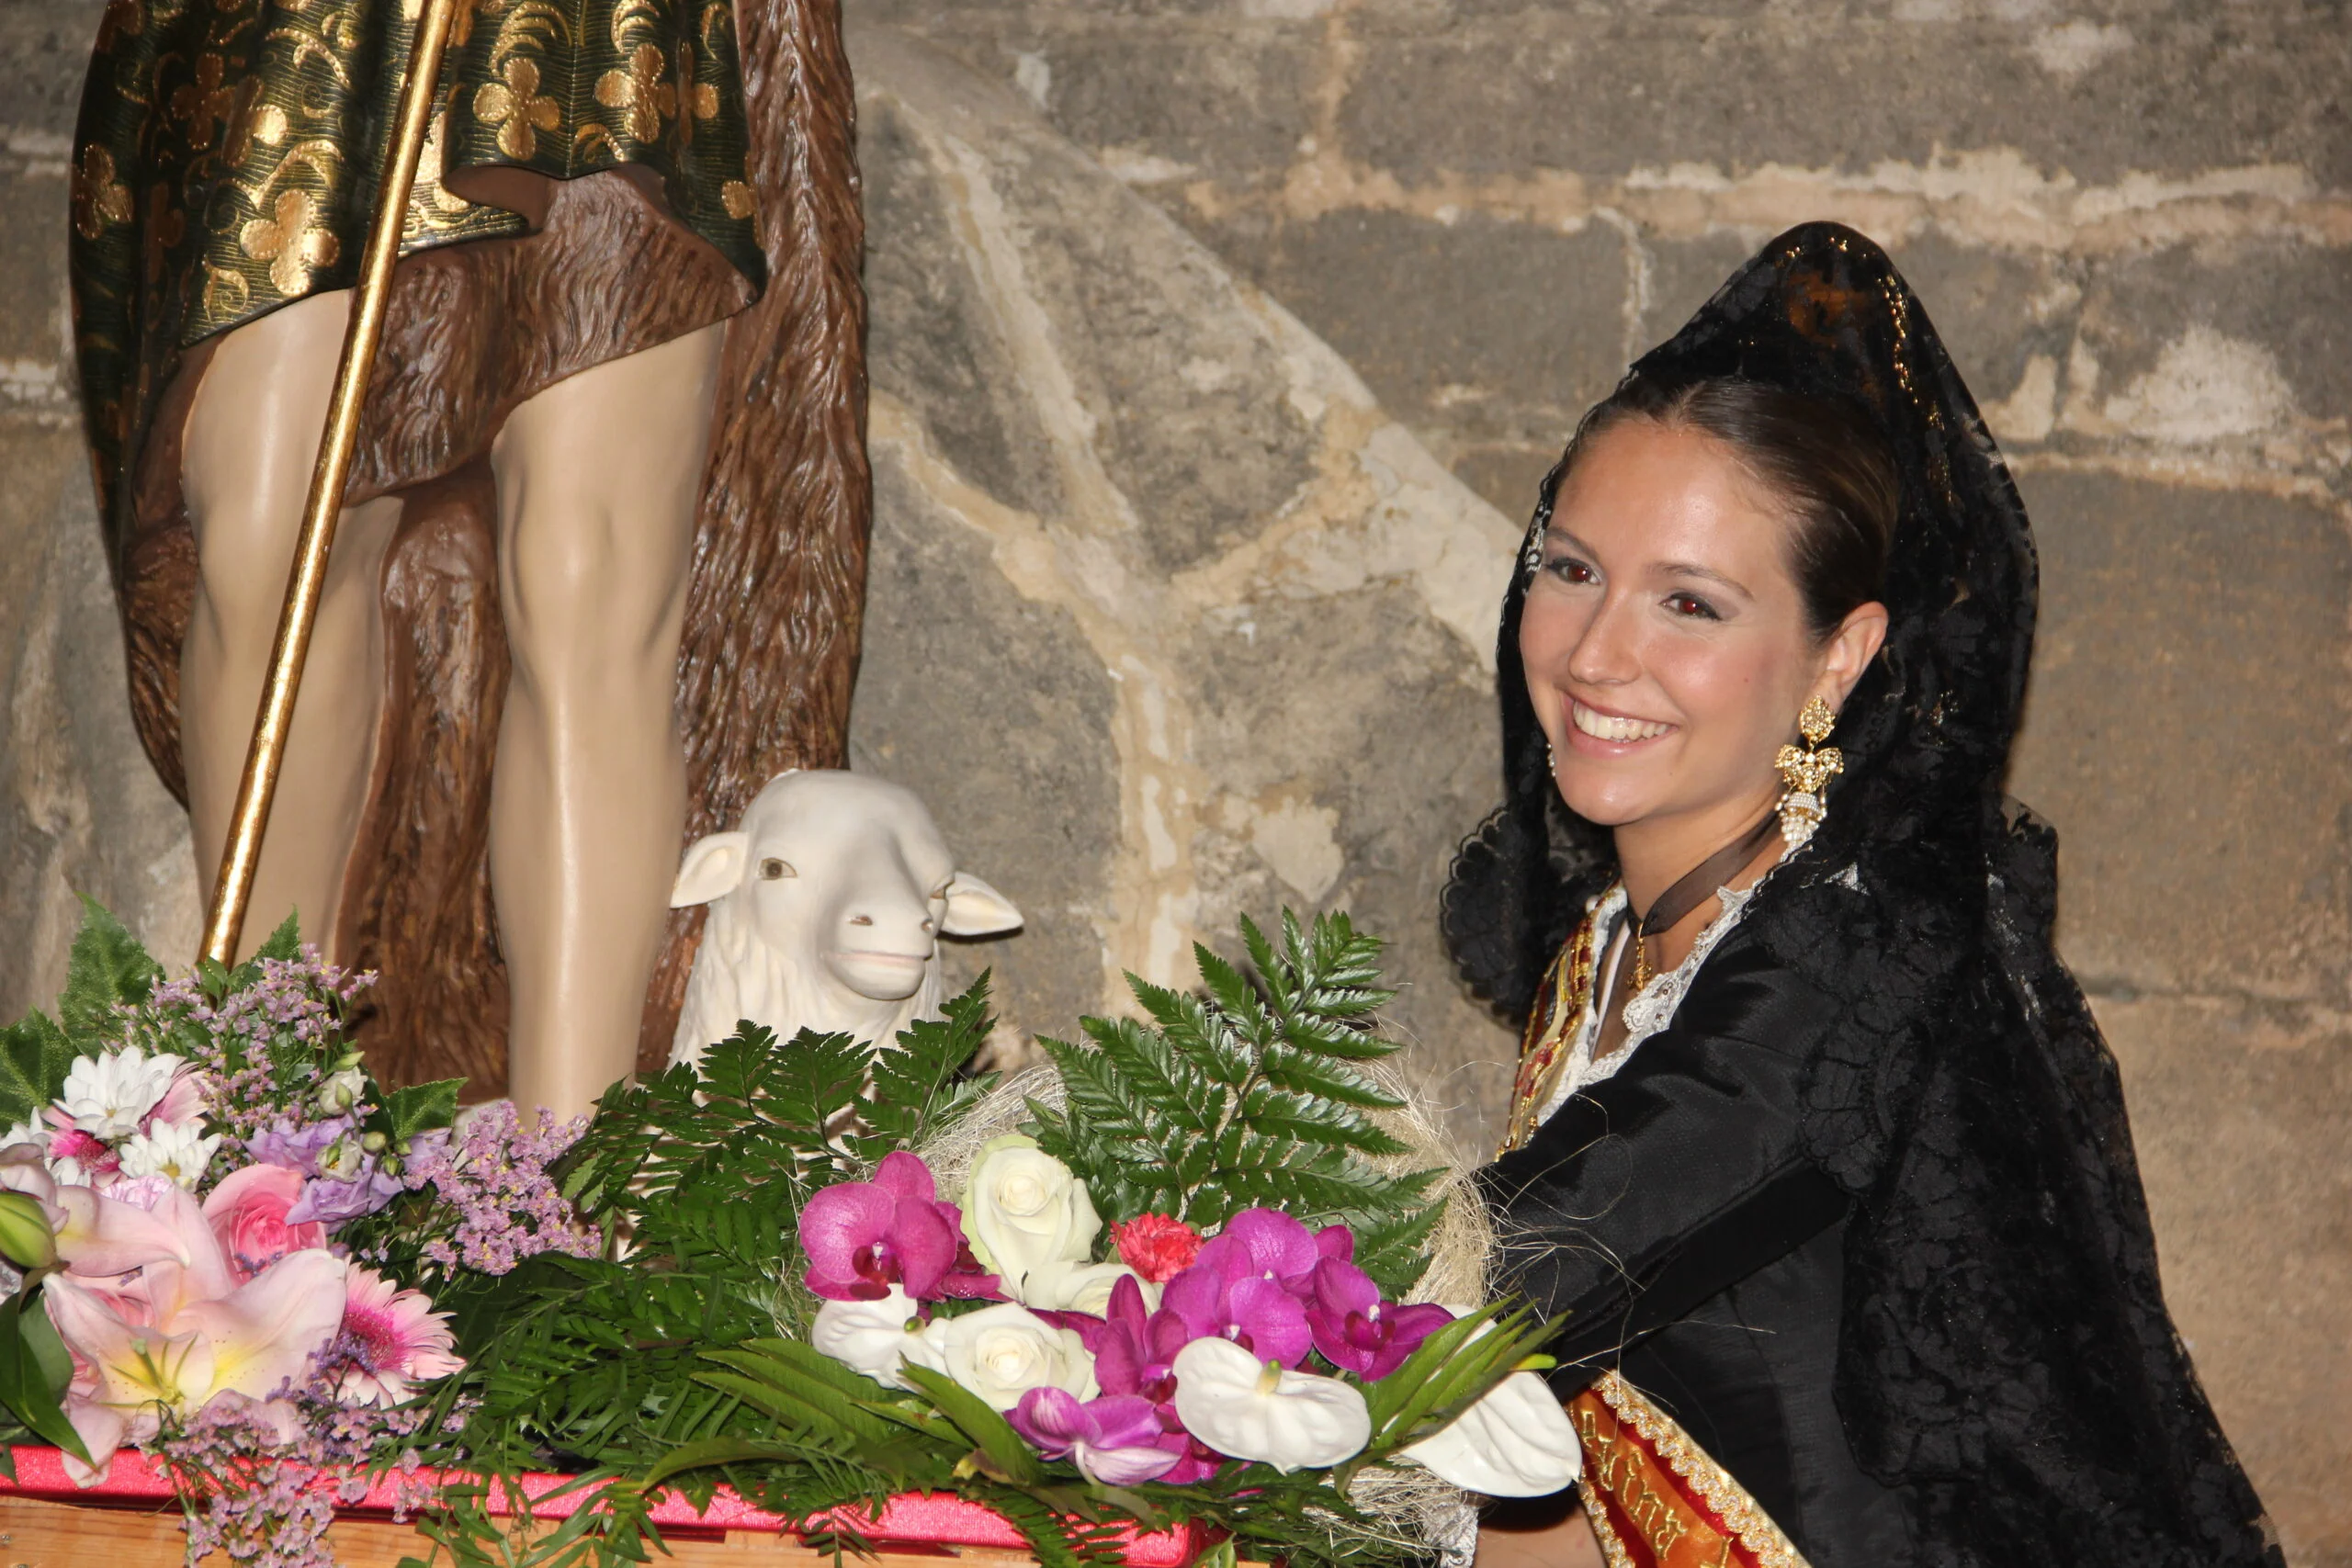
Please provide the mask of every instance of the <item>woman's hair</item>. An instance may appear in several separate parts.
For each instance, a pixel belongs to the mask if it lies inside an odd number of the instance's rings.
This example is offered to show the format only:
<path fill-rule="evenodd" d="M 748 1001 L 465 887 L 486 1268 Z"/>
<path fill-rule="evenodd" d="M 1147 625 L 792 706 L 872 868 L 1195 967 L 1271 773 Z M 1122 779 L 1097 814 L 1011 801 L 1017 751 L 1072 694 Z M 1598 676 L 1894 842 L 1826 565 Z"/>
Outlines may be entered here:
<path fill-rule="evenodd" d="M 1543 481 L 1543 510 L 1548 513 L 1575 465 L 1599 436 L 1638 417 L 1711 436 L 1727 446 L 1747 471 L 1788 509 L 1792 525 L 1791 566 L 1813 635 L 1826 638 L 1855 607 L 1881 597 L 1902 490 L 1895 453 L 1866 412 L 1851 403 L 1732 377 L 1676 379 L 1636 372 L 1585 415 L 1561 458 Z"/>

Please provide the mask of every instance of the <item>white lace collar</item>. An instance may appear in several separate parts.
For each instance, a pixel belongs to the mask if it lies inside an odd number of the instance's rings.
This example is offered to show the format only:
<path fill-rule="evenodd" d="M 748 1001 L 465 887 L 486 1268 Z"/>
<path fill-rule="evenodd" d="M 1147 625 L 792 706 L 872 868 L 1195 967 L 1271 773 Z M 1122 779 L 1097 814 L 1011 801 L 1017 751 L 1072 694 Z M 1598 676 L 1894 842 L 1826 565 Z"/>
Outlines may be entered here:
<path fill-rule="evenodd" d="M 1605 956 L 1596 963 L 1591 995 L 1570 1034 L 1568 1061 L 1538 1121 L 1548 1121 L 1574 1093 L 1611 1077 L 1626 1064 L 1644 1042 L 1667 1029 L 1704 961 L 1739 922 L 1763 879 L 1746 888 L 1716 890 L 1721 910 L 1699 933 L 1689 954 L 1675 968 L 1657 974 L 1644 989 L 1624 1003 L 1627 1037 L 1615 1052 L 1597 1063 L 1593 1058 L 1600 1000 L 1613 986 L 1615 965 L 1622 957 L 1620 942 L 1627 901 L 1622 883 L 1599 898 L 1592 911 L 1597 951 Z"/>

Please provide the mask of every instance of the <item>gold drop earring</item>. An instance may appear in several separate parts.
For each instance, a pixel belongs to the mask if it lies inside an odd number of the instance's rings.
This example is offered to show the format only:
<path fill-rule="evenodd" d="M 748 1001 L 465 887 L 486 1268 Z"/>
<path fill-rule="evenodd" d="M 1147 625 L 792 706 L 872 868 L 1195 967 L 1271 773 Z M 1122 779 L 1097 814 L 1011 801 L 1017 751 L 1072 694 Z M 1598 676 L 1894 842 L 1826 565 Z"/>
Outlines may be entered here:
<path fill-rule="evenodd" d="M 1814 834 L 1827 814 L 1823 795 L 1828 780 L 1843 773 L 1843 757 L 1839 748 L 1821 746 L 1836 728 L 1837 715 L 1823 698 L 1816 694 L 1806 703 L 1798 718 L 1798 728 L 1806 744 L 1804 750 L 1787 743 L 1780 749 L 1775 763 L 1787 786 L 1778 805 L 1782 836 L 1791 852 L 1803 846 Z"/>

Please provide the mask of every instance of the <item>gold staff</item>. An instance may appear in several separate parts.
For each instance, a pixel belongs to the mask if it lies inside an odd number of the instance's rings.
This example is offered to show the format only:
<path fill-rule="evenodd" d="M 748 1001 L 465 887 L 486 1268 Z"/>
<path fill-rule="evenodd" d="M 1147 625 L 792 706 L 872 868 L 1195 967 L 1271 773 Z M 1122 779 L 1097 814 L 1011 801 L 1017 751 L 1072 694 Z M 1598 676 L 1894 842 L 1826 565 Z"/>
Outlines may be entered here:
<path fill-rule="evenodd" d="M 400 98 L 393 138 L 386 155 L 378 197 L 259 709 L 235 801 L 232 825 L 210 907 L 202 950 L 205 956 L 226 964 L 234 961 L 317 613 L 404 225 L 406 210 L 434 104 L 441 63 L 457 0 L 425 0 Z"/>

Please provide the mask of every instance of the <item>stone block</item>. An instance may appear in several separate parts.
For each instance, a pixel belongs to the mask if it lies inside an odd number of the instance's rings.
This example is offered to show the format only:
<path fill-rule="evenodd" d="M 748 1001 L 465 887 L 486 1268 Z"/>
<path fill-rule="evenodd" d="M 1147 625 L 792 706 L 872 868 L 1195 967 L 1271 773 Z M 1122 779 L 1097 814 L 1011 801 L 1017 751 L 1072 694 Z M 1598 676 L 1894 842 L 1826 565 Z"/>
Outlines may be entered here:
<path fill-rule="evenodd" d="M 8 541 L 5 621 L 0 621 L 0 689 L 10 693 L 7 724 L 0 733 L 0 906 L 15 936 L 0 951 L 0 1016 L 14 1018 L 28 1006 L 52 1007 L 82 909 L 75 894 L 87 894 L 114 911 L 167 963 L 185 964 L 194 958 L 201 921 L 185 813 L 158 782 L 133 731 L 127 700 L 121 636 L 78 435 L 0 434 L 0 471 L 10 476 L 0 501 L 19 534 Z M 36 512 L 35 490 L 45 479 L 47 507 Z"/>
<path fill-rule="evenodd" d="M 1585 406 L 1606 392 L 1624 368 L 1632 275 L 1623 241 L 1614 230 L 1595 221 L 1572 233 L 1473 214 L 1450 223 L 1387 211 L 1351 209 L 1311 220 L 1279 223 L 1256 239 L 1228 238 L 1213 225 L 1204 229 L 1213 245 L 1340 351 L 1386 406 L 1419 427 L 1442 428 L 1453 442 L 1510 440 L 1555 446 Z"/>
<path fill-rule="evenodd" d="M 91 47 L 107 0 L 12 0 L 0 10 L 0 130 L 18 144 L 27 134 L 61 139 L 71 136 Z"/>
<path fill-rule="evenodd" d="M 2352 764 L 2346 749 L 2345 606 L 2352 597 L 2352 556 L 2339 517 L 2303 502 L 2030 468 L 2018 479 L 2035 523 L 2041 563 L 2042 609 L 2027 711 L 2008 787 L 2057 827 L 2061 836 L 2061 948 L 2093 991 L 2199 991 L 2343 1005 L 2346 995 Z"/>
<path fill-rule="evenodd" d="M 2102 414 L 2109 397 L 2131 398 L 2132 384 L 2154 371 L 2162 381 L 2185 374 L 2212 381 L 2205 395 L 2216 427 L 2261 425 L 2301 416 L 2337 419 L 2352 409 L 2352 266 L 2341 251 L 2267 242 L 2208 247 L 2179 247 L 2101 260 L 2085 278 L 2081 310 L 2083 344 L 2099 366 L 2096 406 Z M 2198 330 L 2222 362 L 2203 370 L 2160 371 L 2161 364 Z"/>
<path fill-rule="evenodd" d="M 0 209 L 17 216 L 0 229 L 0 279 L 6 279 L 11 308 L 0 311 L 0 418 L 30 418 L 57 429 L 79 423 L 66 336 L 65 235 L 69 220 L 67 167 L 61 142 L 55 157 L 0 158 Z"/>
<path fill-rule="evenodd" d="M 1467 15 L 1442 29 L 1408 15 L 1384 28 L 1376 14 L 1353 29 L 1362 55 L 1340 120 L 1347 154 L 1419 185 L 1450 173 L 1521 175 L 1533 168 L 1572 169 L 1592 178 L 1691 162 L 1738 173 L 1771 164 L 1864 172 L 1883 159 L 1922 164 L 1952 149 L 2009 147 L 2044 174 L 2106 185 L 2134 172 L 2182 178 L 2220 164 L 2297 164 L 2323 188 L 2341 188 L 2352 174 L 2352 150 L 2342 132 L 2341 85 L 2352 65 L 2352 37 L 2325 7 L 2276 14 L 2200 8 L 2067 28 L 2051 15 L 1983 15 L 1965 6 L 1928 3 L 1863 14 L 1831 4 L 1712 15 L 1685 8 L 1575 9 L 1521 4 Z"/>
<path fill-rule="evenodd" d="M 2342 1307 L 2352 1289 L 2352 1162 L 2312 1155 L 2336 1146 L 2352 1111 L 2352 1040 L 2342 1021 L 2294 1009 L 2217 998 L 2181 998 L 2100 999 L 2096 1010 L 2121 1066 L 2138 1157 L 2157 1235 L 2165 1297 L 2213 1405 L 2279 1530 L 2289 1562 L 2298 1568 L 2337 1568 L 2352 1562 L 2352 1498 L 2341 1483 L 2352 1461 L 2352 1345 L 2342 1332 Z"/>

